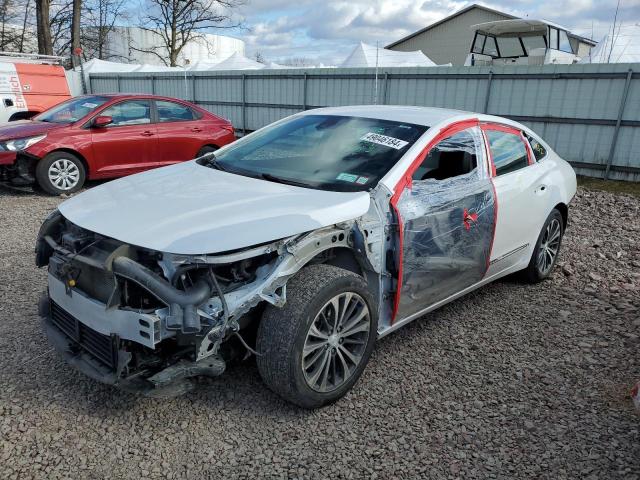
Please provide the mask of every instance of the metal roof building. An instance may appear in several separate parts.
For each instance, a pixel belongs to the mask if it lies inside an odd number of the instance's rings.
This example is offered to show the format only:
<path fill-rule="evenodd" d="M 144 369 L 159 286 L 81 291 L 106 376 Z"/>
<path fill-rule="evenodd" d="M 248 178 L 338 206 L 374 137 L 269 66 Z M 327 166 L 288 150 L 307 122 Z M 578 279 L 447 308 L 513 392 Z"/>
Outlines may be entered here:
<path fill-rule="evenodd" d="M 516 19 L 514 16 L 476 4 L 473 4 L 441 20 L 386 46 L 385 48 L 400 51 L 413 51 L 420 50 L 438 65 L 450 63 L 454 65 L 463 65 L 467 56 L 474 33 L 471 29 L 472 25 L 499 20 Z"/>

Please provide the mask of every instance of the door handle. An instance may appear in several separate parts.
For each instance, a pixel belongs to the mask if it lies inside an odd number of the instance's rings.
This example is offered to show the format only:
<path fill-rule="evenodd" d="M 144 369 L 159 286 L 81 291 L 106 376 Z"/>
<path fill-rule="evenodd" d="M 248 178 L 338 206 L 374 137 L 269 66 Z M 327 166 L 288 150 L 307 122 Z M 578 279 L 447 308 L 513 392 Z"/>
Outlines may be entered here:
<path fill-rule="evenodd" d="M 152 136 L 155 134 L 151 131 L 145 131 L 140 134 L 142 136 L 150 137 L 148 136 Z"/>
<path fill-rule="evenodd" d="M 202 129 L 198 127 L 195 127 L 190 130 L 193 132 L 202 132 Z"/>

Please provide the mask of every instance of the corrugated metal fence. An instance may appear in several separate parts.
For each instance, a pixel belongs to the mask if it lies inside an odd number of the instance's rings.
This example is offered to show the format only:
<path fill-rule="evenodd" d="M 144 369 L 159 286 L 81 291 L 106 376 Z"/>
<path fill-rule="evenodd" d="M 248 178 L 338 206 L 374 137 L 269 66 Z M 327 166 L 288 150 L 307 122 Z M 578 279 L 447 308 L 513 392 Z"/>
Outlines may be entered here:
<path fill-rule="evenodd" d="M 375 69 L 331 69 L 164 73 L 127 73 L 90 75 L 90 88 L 93 93 L 121 92 L 150 93 L 189 100 L 231 120 L 239 132 L 251 131 L 299 111 L 324 106 L 366 104 L 413 105 L 452 108 L 493 114 L 508 117 L 526 124 L 539 134 L 562 156 L 571 162 L 579 173 L 592 176 L 638 181 L 640 177 L 640 64 L 601 64 L 597 65 L 566 65 L 478 67 L 402 68 L 380 69 L 376 75 Z"/>

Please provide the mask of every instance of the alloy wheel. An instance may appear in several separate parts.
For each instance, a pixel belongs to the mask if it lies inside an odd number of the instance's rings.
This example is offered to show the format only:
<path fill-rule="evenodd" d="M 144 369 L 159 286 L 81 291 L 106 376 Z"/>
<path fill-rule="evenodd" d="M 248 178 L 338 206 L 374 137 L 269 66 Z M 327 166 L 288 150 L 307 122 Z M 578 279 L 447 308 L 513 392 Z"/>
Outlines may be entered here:
<path fill-rule="evenodd" d="M 557 218 L 553 218 L 546 227 L 538 250 L 537 259 L 537 268 L 542 276 L 546 276 L 550 271 L 553 266 L 559 250 L 561 235 L 561 226 L 559 221 Z"/>
<path fill-rule="evenodd" d="M 310 388 L 316 391 L 324 393 L 336 390 L 348 380 L 355 372 L 363 358 L 370 333 L 370 314 L 368 306 L 360 295 L 350 292 L 344 292 L 333 297 L 322 307 L 314 319 L 307 333 L 302 354 L 302 367 L 305 380 Z"/>
<path fill-rule="evenodd" d="M 61 190 L 70 190 L 77 186 L 80 178 L 80 172 L 76 164 L 72 161 L 68 159 L 62 158 L 54 161 L 48 169 L 48 178 L 52 185 Z"/>

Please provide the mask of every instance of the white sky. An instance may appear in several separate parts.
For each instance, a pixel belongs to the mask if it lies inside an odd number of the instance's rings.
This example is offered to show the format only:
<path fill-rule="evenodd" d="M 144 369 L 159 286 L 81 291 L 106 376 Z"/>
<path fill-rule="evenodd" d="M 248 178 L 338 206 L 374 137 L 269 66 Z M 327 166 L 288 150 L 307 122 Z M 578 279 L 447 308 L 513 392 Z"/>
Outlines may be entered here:
<path fill-rule="evenodd" d="M 612 25 L 617 0 L 504 0 L 471 2 L 450 0 L 248 0 L 241 12 L 247 29 L 230 32 L 220 31 L 243 39 L 246 43 L 248 56 L 252 57 L 259 51 L 267 60 L 274 61 L 292 57 L 302 57 L 327 64 L 339 64 L 359 41 L 375 45 L 377 41 L 382 46 L 424 27 L 472 3 L 479 3 L 495 9 L 521 17 L 550 20 L 569 28 L 576 33 L 600 40 Z M 640 0 L 620 0 L 620 10 L 618 18 L 623 24 L 640 23 Z"/>

